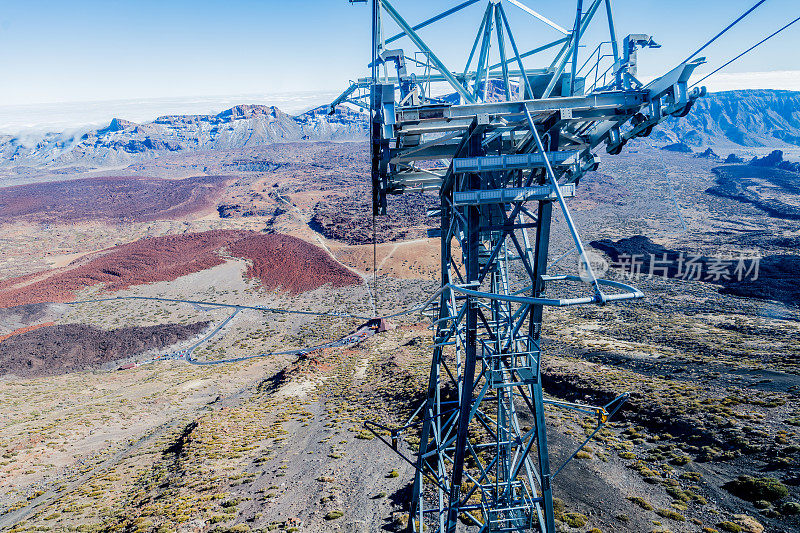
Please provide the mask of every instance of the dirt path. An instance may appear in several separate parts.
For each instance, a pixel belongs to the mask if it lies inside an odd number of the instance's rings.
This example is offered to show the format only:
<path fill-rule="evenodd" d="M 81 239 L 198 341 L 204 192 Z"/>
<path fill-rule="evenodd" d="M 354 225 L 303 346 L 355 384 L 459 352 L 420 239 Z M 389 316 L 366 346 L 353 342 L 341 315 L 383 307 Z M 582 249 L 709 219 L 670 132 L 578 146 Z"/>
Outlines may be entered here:
<path fill-rule="evenodd" d="M 375 301 L 369 281 L 369 275 L 347 265 L 340 261 L 330 249 L 325 240 L 318 232 L 312 231 L 320 246 L 329 256 L 335 262 L 361 278 L 369 296 L 374 316 L 377 316 L 377 309 Z M 284 197 L 278 194 L 277 199 L 287 205 L 290 210 L 294 212 L 298 222 L 308 229 L 311 218 L 310 214 L 306 213 Z"/>
<path fill-rule="evenodd" d="M 381 271 L 387 260 L 391 258 L 397 251 L 400 246 L 402 246 L 424 242 L 428 240 L 427 238 L 419 238 L 421 239 L 416 239 L 405 241 L 396 242 L 392 248 L 376 267 L 376 271 Z"/>
<path fill-rule="evenodd" d="M 321 236 L 317 234 L 316 237 L 321 246 L 331 258 L 334 261 L 362 279 L 363 283 L 367 290 L 370 300 L 370 304 L 373 310 L 374 316 L 378 316 L 375 300 L 369 282 L 369 275 L 347 265 L 343 263 L 338 259 L 336 257 L 327 245 L 325 241 Z"/>

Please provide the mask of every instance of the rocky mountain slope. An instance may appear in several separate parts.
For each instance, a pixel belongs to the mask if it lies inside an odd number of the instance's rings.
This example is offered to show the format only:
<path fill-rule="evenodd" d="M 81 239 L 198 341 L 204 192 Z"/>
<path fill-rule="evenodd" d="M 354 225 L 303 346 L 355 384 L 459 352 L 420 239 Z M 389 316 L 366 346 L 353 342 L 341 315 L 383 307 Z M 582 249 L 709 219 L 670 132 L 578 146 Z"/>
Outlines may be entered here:
<path fill-rule="evenodd" d="M 0 136 L 0 166 L 56 166 L 69 165 L 114 166 L 152 157 L 162 153 L 185 151 L 242 149 L 279 142 L 306 140 L 347 140 L 364 138 L 368 130 L 368 123 L 362 114 L 343 106 L 338 107 L 333 115 L 327 115 L 327 105 L 292 117 L 273 106 L 251 105 L 239 105 L 215 115 L 172 115 L 162 116 L 149 123 L 139 124 L 116 118 L 107 127 L 79 134 L 63 133 L 50 133 L 37 138 L 4 135 Z"/>
<path fill-rule="evenodd" d="M 737 90 L 710 94 L 698 100 L 689 114 L 682 119 L 670 118 L 655 129 L 651 138 L 657 142 L 683 142 L 694 147 L 719 145 L 750 147 L 772 146 L 777 147 L 800 147 L 800 92 L 771 90 Z"/>

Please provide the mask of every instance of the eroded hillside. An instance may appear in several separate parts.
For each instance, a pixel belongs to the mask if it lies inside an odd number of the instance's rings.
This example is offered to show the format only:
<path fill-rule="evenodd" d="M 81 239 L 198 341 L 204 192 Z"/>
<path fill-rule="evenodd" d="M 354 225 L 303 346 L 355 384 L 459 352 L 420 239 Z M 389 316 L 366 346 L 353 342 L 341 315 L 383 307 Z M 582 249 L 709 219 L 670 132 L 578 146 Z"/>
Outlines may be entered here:
<path fill-rule="evenodd" d="M 102 216 L 136 203 L 106 180 L 91 181 L 89 170 L 16 174 L 30 198 L 24 216 L 3 219 L 0 267 L 0 353 L 19 354 L 24 346 L 48 350 L 48 357 L 28 357 L 31 365 L 51 372 L 6 371 L 0 381 L 0 526 L 13 531 L 366 531 L 402 529 L 412 468 L 363 426 L 366 420 L 399 427 L 417 407 L 427 383 L 432 339 L 427 320 L 415 313 L 391 319 L 393 329 L 321 349 L 332 340 L 345 339 L 370 317 L 415 307 L 438 287 L 439 240 L 423 237 L 438 222 L 424 216 L 436 196 L 407 195 L 376 226 L 378 291 L 373 288 L 372 220 L 367 211 L 366 149 L 362 143 L 298 143 L 199 153 L 176 152 L 115 171 L 115 176 L 132 180 L 144 201 L 160 200 L 146 219 Z M 630 391 L 630 402 L 554 480 L 559 532 L 793 531 L 798 528 L 799 315 L 795 292 L 765 264 L 761 274 L 782 292 L 754 282 L 738 293 L 716 280 L 683 278 L 676 270 L 631 281 L 648 295 L 636 304 L 548 311 L 544 325 L 546 393 L 553 398 L 596 404 Z M 603 157 L 600 172 L 585 176 L 570 206 L 584 238 L 609 264 L 608 276 L 625 278 L 619 255 L 697 255 L 706 270 L 715 256 L 770 256 L 786 262 L 796 252 L 797 222 L 759 208 L 775 190 L 767 172 L 751 166 L 745 173 L 716 159 L 658 150 L 645 143 L 631 143 L 620 157 Z M 553 463 L 558 466 L 592 430 L 595 420 L 548 408 L 548 429 Z M 205 176 L 225 176 L 224 184 L 198 211 L 176 209 L 187 195 L 158 192 L 203 181 Z M 74 201 L 59 197 L 61 209 L 48 209 L 47 191 L 65 190 L 74 179 L 103 201 L 76 220 Z M 572 246 L 557 216 L 551 255 L 557 258 Z M 159 343 L 136 343 L 147 327 L 164 332 Z M 413 455 L 417 435 L 407 434 L 398 447 Z M 781 203 L 796 205 L 793 188 L 782 188 Z M 76 363 L 59 356 L 57 350 L 69 350 Z M 558 265 L 572 270 L 573 258 Z"/>

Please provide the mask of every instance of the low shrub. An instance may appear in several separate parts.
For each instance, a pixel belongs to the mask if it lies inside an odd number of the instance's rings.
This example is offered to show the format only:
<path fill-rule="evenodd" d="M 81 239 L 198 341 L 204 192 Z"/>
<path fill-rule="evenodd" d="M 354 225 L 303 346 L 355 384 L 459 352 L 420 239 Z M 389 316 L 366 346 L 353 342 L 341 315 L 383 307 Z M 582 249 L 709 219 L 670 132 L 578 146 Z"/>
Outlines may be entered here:
<path fill-rule="evenodd" d="M 718 524 L 717 523 L 717 527 L 721 529 L 719 530 L 725 531 L 731 533 L 741 533 L 743 528 L 737 524 L 729 521 L 725 521 Z"/>
<path fill-rule="evenodd" d="M 795 515 L 800 514 L 800 503 L 796 502 L 786 502 L 781 508 L 781 513 L 785 515 Z"/>
<path fill-rule="evenodd" d="M 685 517 L 676 511 L 671 509 L 659 509 L 655 512 L 660 516 L 673 520 L 678 521 L 686 521 Z"/>
<path fill-rule="evenodd" d="M 588 519 L 585 515 L 578 513 L 572 512 L 570 513 L 565 513 L 563 516 L 563 521 L 571 527 L 576 528 L 584 527 L 588 523 Z"/>
<path fill-rule="evenodd" d="M 642 498 L 637 496 L 632 496 L 627 499 L 640 507 L 645 510 L 653 510 L 653 506 L 649 502 Z"/>
<path fill-rule="evenodd" d="M 724 488 L 733 494 L 745 500 L 752 501 L 756 501 L 763 500 L 772 502 L 788 496 L 788 488 L 778 479 L 771 477 L 756 478 L 749 476 L 741 476 L 736 480 L 725 484 Z"/>
<path fill-rule="evenodd" d="M 344 512 L 339 510 L 335 510 L 333 511 L 329 511 L 329 512 L 325 514 L 324 519 L 329 521 L 337 519 L 343 516 Z"/>

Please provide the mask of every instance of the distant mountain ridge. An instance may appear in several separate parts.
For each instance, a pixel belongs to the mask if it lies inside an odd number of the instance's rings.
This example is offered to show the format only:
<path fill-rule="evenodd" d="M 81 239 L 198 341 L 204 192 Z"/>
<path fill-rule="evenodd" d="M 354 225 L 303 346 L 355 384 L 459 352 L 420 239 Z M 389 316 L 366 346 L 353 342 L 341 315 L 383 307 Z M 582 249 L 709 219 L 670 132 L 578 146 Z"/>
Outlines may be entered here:
<path fill-rule="evenodd" d="M 165 115 L 147 123 L 138 124 L 119 118 L 113 119 L 108 126 L 80 135 L 49 133 L 33 138 L 0 134 L 0 167 L 29 167 L 79 165 L 98 167 L 126 164 L 172 152 L 208 150 L 232 150 L 277 143 L 308 140 L 341 141 L 366 139 L 368 132 L 367 114 L 339 105 L 332 116 L 327 114 L 327 106 L 322 106 L 296 116 L 289 115 L 274 106 L 256 105 L 238 105 L 215 115 Z M 657 127 L 649 139 L 662 144 L 683 143 L 692 147 L 745 148 L 749 147 L 800 148 L 800 92 L 772 90 L 741 90 L 712 93 L 698 100 L 689 114 L 682 119 L 670 118 Z M 490 86 L 489 91 L 495 97 L 499 89 Z"/>
<path fill-rule="evenodd" d="M 685 118 L 670 118 L 660 124 L 654 131 L 651 137 L 655 142 L 674 143 L 681 142 L 694 147 L 722 146 L 743 147 L 800 147 L 800 92 L 779 90 L 738 90 L 712 93 L 698 100 Z"/>
<path fill-rule="evenodd" d="M 364 114 L 340 105 L 331 116 L 327 114 L 327 106 L 319 107 L 297 116 L 288 115 L 276 107 L 261 105 L 238 105 L 215 115 L 164 115 L 148 123 L 138 124 L 115 117 L 107 127 L 76 136 L 67 134 L 50 133 L 34 139 L 0 134 L 0 166 L 55 166 L 77 164 L 100 167 L 128 163 L 168 152 L 208 150 L 229 150 L 285 142 L 308 140 L 352 140 L 366 138 L 369 124 Z"/>

